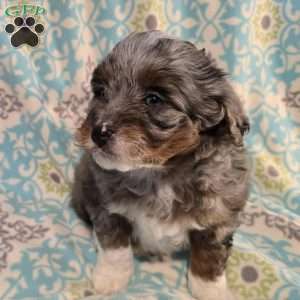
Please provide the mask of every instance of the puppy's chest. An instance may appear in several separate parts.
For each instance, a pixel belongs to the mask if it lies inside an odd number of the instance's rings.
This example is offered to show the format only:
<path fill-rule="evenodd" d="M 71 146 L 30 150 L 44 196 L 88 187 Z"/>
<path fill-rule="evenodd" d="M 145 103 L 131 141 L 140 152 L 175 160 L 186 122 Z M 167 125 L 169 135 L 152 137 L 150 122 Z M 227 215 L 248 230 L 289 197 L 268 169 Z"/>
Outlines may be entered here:
<path fill-rule="evenodd" d="M 183 217 L 170 221 L 161 218 L 161 215 L 166 215 L 171 214 L 174 194 L 173 190 L 168 186 L 164 186 L 157 192 L 155 199 L 141 199 L 141 201 L 155 201 L 149 209 L 137 202 L 137 203 L 126 204 L 126 202 L 119 204 L 111 203 L 108 208 L 111 213 L 117 213 L 126 217 L 131 223 L 133 227 L 133 236 L 138 242 L 141 247 L 146 251 L 157 253 L 163 253 L 167 254 L 177 250 L 179 250 L 188 245 L 188 231 L 192 229 L 203 229 L 191 218 L 187 217 Z"/>

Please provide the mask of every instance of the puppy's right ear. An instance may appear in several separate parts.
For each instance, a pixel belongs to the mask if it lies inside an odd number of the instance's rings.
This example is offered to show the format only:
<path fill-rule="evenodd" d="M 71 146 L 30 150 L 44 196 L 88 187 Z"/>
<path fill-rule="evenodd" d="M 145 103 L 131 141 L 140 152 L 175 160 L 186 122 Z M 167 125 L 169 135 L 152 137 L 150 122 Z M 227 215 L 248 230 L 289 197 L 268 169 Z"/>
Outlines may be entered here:
<path fill-rule="evenodd" d="M 234 139 L 237 144 L 241 143 L 245 134 L 250 130 L 250 123 L 248 118 L 245 113 L 243 108 L 242 103 L 237 95 L 229 83 L 227 83 L 225 92 L 226 96 L 223 102 L 223 104 L 225 111 L 225 116 L 226 124 L 228 128 L 231 135 Z"/>

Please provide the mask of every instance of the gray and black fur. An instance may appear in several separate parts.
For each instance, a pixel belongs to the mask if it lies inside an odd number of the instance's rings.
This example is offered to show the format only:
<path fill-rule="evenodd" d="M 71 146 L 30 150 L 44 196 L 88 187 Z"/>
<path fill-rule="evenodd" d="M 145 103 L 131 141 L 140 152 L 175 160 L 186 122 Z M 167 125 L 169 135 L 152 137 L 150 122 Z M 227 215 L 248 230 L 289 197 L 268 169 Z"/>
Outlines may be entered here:
<path fill-rule="evenodd" d="M 72 198 L 72 205 L 80 217 L 92 224 L 103 248 L 116 248 L 130 245 L 139 245 L 139 237 L 135 232 L 134 216 L 128 217 L 129 207 L 134 207 L 136 213 L 143 213 L 162 222 L 179 222 L 183 220 L 194 220 L 201 229 L 187 229 L 186 235 L 188 242 L 184 245 L 191 249 L 191 272 L 211 281 L 223 272 L 230 252 L 233 234 L 238 225 L 238 215 L 246 203 L 248 192 L 248 166 L 243 141 L 243 135 L 249 128 L 249 122 L 243 111 L 240 101 L 228 81 L 224 72 L 217 67 L 213 59 L 203 50 L 199 50 L 191 43 L 169 37 L 158 31 L 131 34 L 117 45 L 94 71 L 92 81 L 94 96 L 90 104 L 88 116 L 77 133 L 77 141 L 86 150 L 76 170 Z M 102 166 L 101 160 L 112 162 L 114 167 L 120 164 L 130 166 L 127 170 Z M 160 194 L 161 186 L 167 187 L 171 191 L 165 198 Z M 112 211 L 112 206 L 121 208 L 116 212 Z"/>

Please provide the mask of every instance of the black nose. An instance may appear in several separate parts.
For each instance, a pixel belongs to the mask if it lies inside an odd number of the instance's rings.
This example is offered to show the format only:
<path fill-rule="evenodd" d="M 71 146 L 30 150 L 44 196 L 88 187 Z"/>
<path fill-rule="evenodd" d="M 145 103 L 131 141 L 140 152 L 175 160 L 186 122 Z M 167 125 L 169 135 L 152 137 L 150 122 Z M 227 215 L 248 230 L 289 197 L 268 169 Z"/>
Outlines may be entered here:
<path fill-rule="evenodd" d="M 105 145 L 112 135 L 113 134 L 113 130 L 112 129 L 108 127 L 106 123 L 104 123 L 100 125 L 93 128 L 91 135 L 91 137 L 93 141 L 97 146 L 101 147 Z"/>

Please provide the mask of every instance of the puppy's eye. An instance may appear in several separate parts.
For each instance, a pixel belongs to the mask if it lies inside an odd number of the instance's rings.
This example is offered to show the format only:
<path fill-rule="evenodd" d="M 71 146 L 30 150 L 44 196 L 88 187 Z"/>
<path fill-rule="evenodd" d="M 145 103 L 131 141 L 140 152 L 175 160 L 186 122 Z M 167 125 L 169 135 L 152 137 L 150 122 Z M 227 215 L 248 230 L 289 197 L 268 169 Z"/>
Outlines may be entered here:
<path fill-rule="evenodd" d="M 164 100 L 163 98 L 160 94 L 152 92 L 152 93 L 147 94 L 144 99 L 146 104 L 149 105 L 154 105 L 162 103 Z"/>

